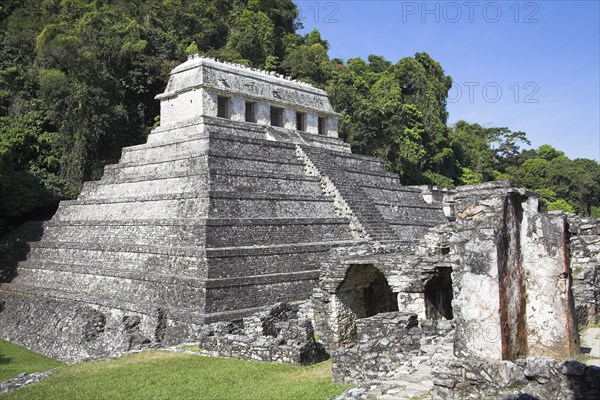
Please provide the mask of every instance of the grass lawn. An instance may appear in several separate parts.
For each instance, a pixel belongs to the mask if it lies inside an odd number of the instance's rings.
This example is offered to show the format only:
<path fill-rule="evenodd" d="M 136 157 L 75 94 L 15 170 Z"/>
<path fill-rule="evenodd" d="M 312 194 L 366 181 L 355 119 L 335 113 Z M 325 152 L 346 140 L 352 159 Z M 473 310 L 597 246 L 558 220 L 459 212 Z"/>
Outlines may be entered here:
<path fill-rule="evenodd" d="M 43 356 L 8 342 L 0 340 L 0 382 L 14 377 L 23 372 L 30 373 L 48 370 L 63 365 L 63 363 Z"/>
<path fill-rule="evenodd" d="M 324 399 L 334 397 L 347 388 L 345 385 L 333 384 L 331 380 L 331 361 L 307 367 L 303 367 L 197 356 L 163 351 L 147 351 L 140 353 L 104 361 L 86 362 L 62 367 L 51 377 L 34 385 L 20 389 L 4 396 L 0 395 L 2 399 L 58 399 L 62 400 L 75 399 L 109 399 L 113 400 L 122 399 L 229 399 L 239 400 L 246 399 Z"/>

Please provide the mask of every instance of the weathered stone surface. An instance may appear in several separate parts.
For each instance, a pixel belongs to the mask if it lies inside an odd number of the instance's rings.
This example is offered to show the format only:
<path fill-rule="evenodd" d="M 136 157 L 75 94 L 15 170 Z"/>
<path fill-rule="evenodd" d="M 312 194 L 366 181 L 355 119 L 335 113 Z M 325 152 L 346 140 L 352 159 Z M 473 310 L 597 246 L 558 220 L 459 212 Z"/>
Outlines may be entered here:
<path fill-rule="evenodd" d="M 556 363 L 554 359 L 550 358 L 536 357 L 528 357 L 526 361 L 524 372 L 525 377 L 530 380 L 534 380 L 539 383 L 544 384 L 548 383 L 551 380 L 556 377 L 557 373 L 554 367 Z"/>
<path fill-rule="evenodd" d="M 325 360 L 329 357 L 322 344 L 316 342 L 312 325 L 309 320 L 298 318 L 299 310 L 298 306 L 285 303 L 279 303 L 261 312 L 257 313 L 245 318 L 241 324 L 221 322 L 209 325 L 203 329 L 203 334 L 200 339 L 199 346 L 202 353 L 213 356 L 230 357 L 241 359 L 306 365 Z"/>
<path fill-rule="evenodd" d="M 338 349 L 333 353 L 334 379 L 360 384 L 365 391 L 359 398 L 384 396 L 381 387 L 390 387 L 391 383 L 373 383 L 396 379 L 401 373 L 410 374 L 410 365 L 420 362 L 421 354 L 431 357 L 436 348 L 447 346 L 458 358 L 433 362 L 434 392 L 438 399 L 499 398 L 512 390 L 515 398 L 569 398 L 571 392 L 552 358 L 517 360 L 520 355 L 544 354 L 564 357 L 578 353 L 578 341 L 574 312 L 575 299 L 570 285 L 569 232 L 573 231 L 562 214 L 540 214 L 536 194 L 511 188 L 507 183 L 495 182 L 475 187 L 459 188 L 452 198 L 457 211 L 455 223 L 430 228 L 419 245 L 376 247 L 371 245 L 339 251 L 321 268 L 320 287 L 312 293 L 317 327 L 328 348 Z M 368 306 L 367 295 L 354 295 L 354 303 L 346 301 L 348 290 L 368 290 L 369 286 L 354 278 L 353 271 L 357 266 L 372 267 L 381 272 L 397 297 L 399 310 L 414 312 L 420 318 L 433 318 L 419 321 L 419 333 L 430 335 L 436 345 L 432 346 L 421 340 L 418 347 L 412 347 L 417 341 L 398 334 L 403 331 L 399 325 L 387 333 L 381 327 L 381 314 L 364 317 L 355 302 Z M 438 282 L 434 298 L 428 285 L 440 277 L 444 271 L 448 272 L 451 294 L 447 296 Z M 441 325 L 457 326 L 454 334 L 445 337 Z M 449 337 L 454 340 L 453 347 L 442 340 Z M 473 356 L 486 357 L 477 361 Z"/>
<path fill-rule="evenodd" d="M 54 373 L 55 369 L 46 371 L 30 373 L 21 373 L 16 377 L 0 383 L 0 394 L 4 393 L 8 393 L 21 388 L 35 383 L 45 379 L 49 377 Z"/>
<path fill-rule="evenodd" d="M 534 195 L 525 191 L 518 191 L 496 184 L 490 186 L 460 189 L 455 198 L 457 211 L 479 209 L 476 214 L 457 212 L 456 235 L 451 239 L 458 248 L 454 251 L 464 259 L 454 281 L 457 294 L 453 304 L 456 310 L 457 322 L 457 342 L 455 348 L 457 355 L 493 358 L 516 359 L 526 354 L 564 356 L 575 355 L 578 351 L 578 342 L 574 314 L 574 302 L 571 287 L 566 220 L 560 216 L 551 217 L 538 212 L 538 200 Z M 474 296 L 473 291 L 487 294 L 487 296 Z"/>
<path fill-rule="evenodd" d="M 568 215 L 569 231 L 571 233 L 570 242 L 571 267 L 573 271 L 573 292 L 575 300 L 576 312 L 578 325 L 582 328 L 600 322 L 600 249 L 595 238 L 600 234 L 600 221 L 596 220 L 586 219 L 573 215 Z"/>
<path fill-rule="evenodd" d="M 445 344 L 452 343 L 452 326 L 438 328 L 437 323 L 423 320 L 420 325 L 415 315 L 392 312 L 356 320 L 356 326 L 358 342 L 354 347 L 341 347 L 332 354 L 333 366 L 333 379 L 340 382 L 355 383 L 376 379 L 397 379 L 395 372 L 405 366 L 413 367 L 434 357 L 436 349 L 443 350 Z"/>
<path fill-rule="evenodd" d="M 473 397 L 478 397 L 488 399 L 533 399 L 556 400 L 572 399 L 587 400 L 600 398 L 600 368 L 592 366 L 587 366 L 571 360 L 561 364 L 550 358 L 529 357 L 529 358 L 513 362 L 507 361 L 492 361 L 479 359 L 467 359 L 437 362 L 433 369 L 434 385 L 432 392 L 433 399 L 461 399 Z M 453 386 L 448 382 L 465 382 Z"/>

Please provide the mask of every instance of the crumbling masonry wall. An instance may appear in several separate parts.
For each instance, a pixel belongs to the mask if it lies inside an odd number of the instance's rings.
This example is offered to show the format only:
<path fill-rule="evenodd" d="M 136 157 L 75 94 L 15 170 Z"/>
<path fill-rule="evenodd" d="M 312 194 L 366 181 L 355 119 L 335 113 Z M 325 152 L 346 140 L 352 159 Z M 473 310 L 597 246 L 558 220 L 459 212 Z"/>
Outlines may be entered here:
<path fill-rule="evenodd" d="M 580 328 L 600 322 L 600 220 L 582 218 L 572 214 L 568 216 L 570 240 L 571 265 L 573 272 L 573 292 L 575 301 L 578 324 Z"/>
<path fill-rule="evenodd" d="M 325 360 L 328 356 L 322 344 L 317 343 L 311 321 L 303 317 L 298 305 L 279 303 L 260 312 L 247 317 L 240 322 L 220 322 L 208 325 L 203 328 L 200 336 L 199 347 L 202 354 L 213 356 L 268 362 L 308 365 Z"/>
<path fill-rule="evenodd" d="M 378 314 L 374 316 L 356 321 L 358 343 L 354 346 L 340 348 L 332 354 L 333 366 L 333 380 L 339 382 L 358 383 L 370 380 L 383 379 L 393 379 L 398 368 L 405 364 L 409 364 L 412 358 L 416 357 L 427 358 L 432 356 L 431 348 L 441 348 L 452 339 L 453 325 L 448 321 L 419 321 L 416 315 L 396 312 Z"/>
<path fill-rule="evenodd" d="M 431 393 L 433 400 L 461 400 L 470 398 L 496 400 L 563 400 L 567 399 L 580 400 L 596 400 L 600 398 L 600 368 L 583 364 L 572 360 L 561 363 L 551 358 L 543 357 L 529 357 L 512 361 L 493 361 L 475 358 L 467 359 L 457 359 L 437 362 L 433 369 L 433 379 L 434 387 Z"/>
<path fill-rule="evenodd" d="M 460 187 L 455 197 L 456 216 L 456 232 L 451 240 L 462 260 L 462 267 L 455 279 L 454 306 L 457 329 L 455 347 L 455 354 L 460 357 L 479 357 L 493 359 L 516 359 L 527 355 L 547 355 L 566 357 L 578 353 L 578 338 L 574 316 L 574 301 L 571 290 L 571 272 L 567 241 L 567 221 L 562 216 L 549 216 L 539 212 L 538 198 L 532 193 L 510 188 L 508 184 L 494 182 L 476 187 Z"/>

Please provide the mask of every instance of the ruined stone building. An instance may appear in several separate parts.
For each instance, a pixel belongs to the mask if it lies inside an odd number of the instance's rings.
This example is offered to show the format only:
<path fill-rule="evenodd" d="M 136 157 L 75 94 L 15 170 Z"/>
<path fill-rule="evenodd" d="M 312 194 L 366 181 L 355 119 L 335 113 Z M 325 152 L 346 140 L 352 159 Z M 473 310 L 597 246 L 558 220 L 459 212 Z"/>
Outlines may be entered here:
<path fill-rule="evenodd" d="M 536 194 L 499 182 L 449 191 L 401 185 L 398 176 L 386 171 L 380 159 L 352 154 L 349 145 L 338 139 L 338 118 L 324 91 L 278 75 L 195 56 L 173 70 L 165 92 L 157 96 L 161 103 L 161 122 L 144 144 L 123 149 L 119 164 L 106 166 L 102 180 L 86 183 L 76 201 L 62 201 L 53 219 L 45 223 L 42 240 L 32 243 L 28 258 L 19 264 L 17 277 L 0 286 L 0 337 L 68 362 L 118 353 L 137 347 L 174 344 L 198 340 L 207 325 L 219 321 L 250 321 L 252 315 L 275 303 L 303 304 L 301 313 L 311 318 L 325 348 L 334 356 L 334 372 L 339 380 L 356 381 L 376 378 L 419 349 L 425 336 L 449 339 L 456 357 L 511 361 L 534 355 L 568 357 L 578 352 L 577 315 L 580 321 L 598 322 L 598 284 L 599 224 L 564 214 L 542 214 Z M 372 336 L 387 338 L 376 357 L 389 357 L 373 361 Z M 583 277 L 572 291 L 574 268 Z"/>

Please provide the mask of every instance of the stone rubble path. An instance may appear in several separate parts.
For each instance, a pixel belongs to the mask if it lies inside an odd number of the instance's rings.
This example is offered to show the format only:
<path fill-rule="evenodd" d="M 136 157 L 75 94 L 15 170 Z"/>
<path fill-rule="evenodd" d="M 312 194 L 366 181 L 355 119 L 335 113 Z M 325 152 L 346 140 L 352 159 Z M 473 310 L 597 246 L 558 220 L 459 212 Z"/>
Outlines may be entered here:
<path fill-rule="evenodd" d="M 591 349 L 589 353 L 583 355 L 591 358 L 585 359 L 585 364 L 590 365 L 600 366 L 600 327 L 590 327 L 584 331 L 581 337 L 581 347 Z"/>
<path fill-rule="evenodd" d="M 0 382 L 0 394 L 5 394 L 40 381 L 45 379 L 51 376 L 58 368 L 53 368 L 53 369 L 45 371 L 30 373 L 22 373 L 15 377 L 3 382 Z"/>
<path fill-rule="evenodd" d="M 430 392 L 433 387 L 433 383 L 431 374 L 433 361 L 454 358 L 452 349 L 452 345 L 438 345 L 429 347 L 435 353 L 431 356 L 429 355 L 414 357 L 404 365 L 388 373 L 389 379 L 372 381 L 366 382 L 355 388 L 347 390 L 334 400 L 427 400 L 431 399 Z"/>

